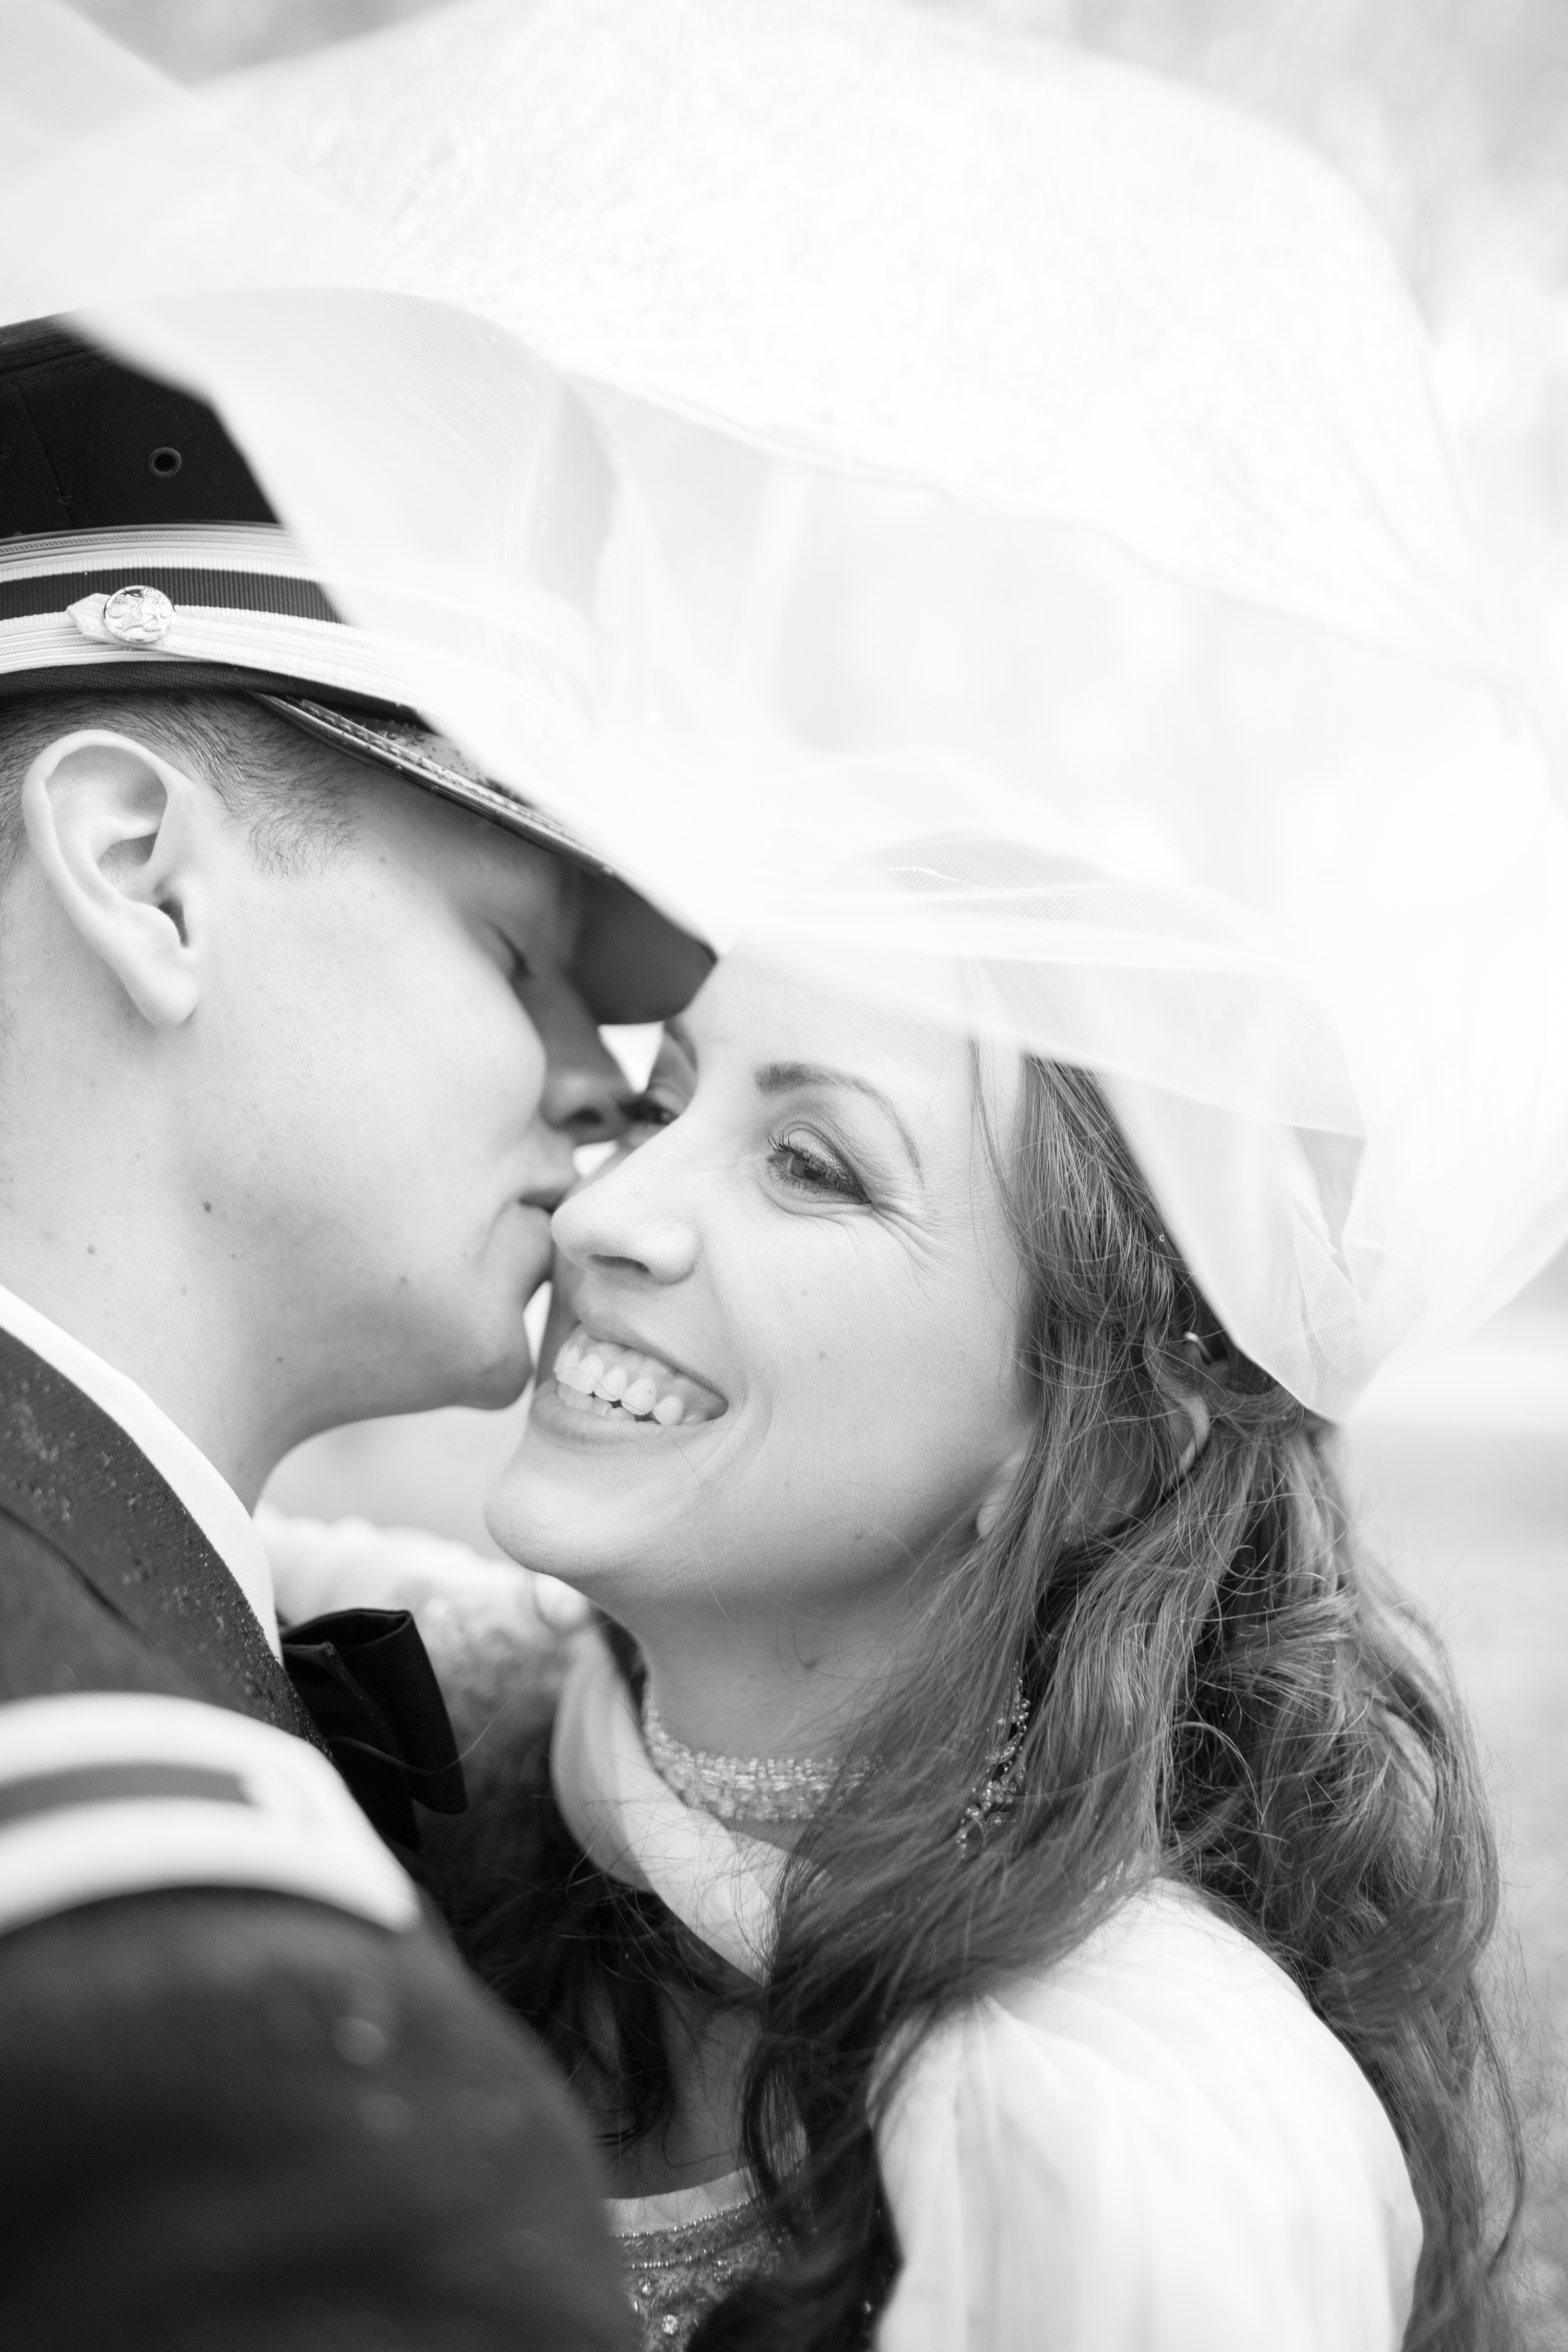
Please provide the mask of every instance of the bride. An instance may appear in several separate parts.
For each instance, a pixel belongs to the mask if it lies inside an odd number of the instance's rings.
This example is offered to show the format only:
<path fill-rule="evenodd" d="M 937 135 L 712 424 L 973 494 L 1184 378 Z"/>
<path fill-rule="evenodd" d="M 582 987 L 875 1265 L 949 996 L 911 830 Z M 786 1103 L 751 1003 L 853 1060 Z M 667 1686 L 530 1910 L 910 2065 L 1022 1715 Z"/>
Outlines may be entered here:
<path fill-rule="evenodd" d="M 506 1548 L 590 1596 L 601 1625 L 574 1637 L 546 1772 L 536 1709 L 483 1742 L 468 1843 L 446 1856 L 445 1886 L 468 1956 L 552 2046 L 599 2123 L 645 2341 L 739 2345 L 949 2347 L 1367 2347 L 1481 2342 L 1487 2291 L 1482 2109 L 1505 2095 L 1476 1975 L 1495 1905 L 1490 1839 L 1462 1718 L 1429 1644 L 1363 1567 L 1325 1425 L 1237 1350 L 1193 1284 L 1092 1077 L 829 998 L 742 955 L 722 965 L 665 1038 L 629 1145 L 557 1213 L 559 1345 L 489 1517 Z M 445 1651 L 455 1709 L 496 1676 L 492 1644 Z"/>

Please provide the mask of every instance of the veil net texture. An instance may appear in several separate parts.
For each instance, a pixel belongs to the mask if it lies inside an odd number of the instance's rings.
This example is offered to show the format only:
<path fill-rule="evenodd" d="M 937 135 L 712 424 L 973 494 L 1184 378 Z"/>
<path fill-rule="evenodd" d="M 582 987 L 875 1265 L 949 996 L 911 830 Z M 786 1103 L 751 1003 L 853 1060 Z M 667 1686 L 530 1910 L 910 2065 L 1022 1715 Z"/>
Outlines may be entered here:
<path fill-rule="evenodd" d="M 1171 85 L 1049 44 L 977 35 L 894 0 L 482 0 L 195 97 L 167 91 L 45 0 L 8 0 L 0 32 L 27 96 L 0 257 L 3 315 L 82 310 L 107 340 L 211 397 L 350 617 L 384 635 L 414 705 L 723 949 L 745 939 L 816 981 L 1100 1072 L 1175 1238 L 1234 1339 L 1316 1411 L 1342 1413 L 1374 1373 L 1431 1353 L 1508 1299 L 1568 1232 L 1568 848 L 1531 648 L 1476 562 L 1445 446 L 1421 328 L 1377 238 L 1334 175 L 1279 135 Z M 526 521 L 541 403 L 584 406 L 618 466 L 618 522 L 594 583 L 591 657 L 563 665 Z M 134 191 L 135 236 L 105 237 L 103 190 Z"/>

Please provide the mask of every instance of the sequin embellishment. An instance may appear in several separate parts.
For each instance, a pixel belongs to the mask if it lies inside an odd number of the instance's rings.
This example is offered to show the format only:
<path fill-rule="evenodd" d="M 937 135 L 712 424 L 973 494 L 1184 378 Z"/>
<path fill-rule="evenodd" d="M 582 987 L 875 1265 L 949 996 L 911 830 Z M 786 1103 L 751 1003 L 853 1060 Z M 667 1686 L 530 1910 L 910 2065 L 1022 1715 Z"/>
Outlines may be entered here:
<path fill-rule="evenodd" d="M 766 2274 L 778 2265 L 779 2250 L 754 2200 L 691 2222 L 622 2235 L 618 2242 L 641 2352 L 683 2352 L 701 2317 L 742 2279 Z"/>
<path fill-rule="evenodd" d="M 728 1822 L 806 1822 L 820 1811 L 842 1769 L 840 1759 L 832 1757 L 748 1759 L 726 1756 L 692 1748 L 667 1729 L 650 1698 L 645 1699 L 642 1727 L 648 1756 L 660 1778 L 686 1804 Z"/>

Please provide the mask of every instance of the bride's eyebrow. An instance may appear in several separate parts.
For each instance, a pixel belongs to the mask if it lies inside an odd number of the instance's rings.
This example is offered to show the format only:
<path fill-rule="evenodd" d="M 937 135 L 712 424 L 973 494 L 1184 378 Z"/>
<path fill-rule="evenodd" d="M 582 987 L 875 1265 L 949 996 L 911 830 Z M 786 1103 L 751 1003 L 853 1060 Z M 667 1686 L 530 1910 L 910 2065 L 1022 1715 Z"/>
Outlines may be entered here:
<path fill-rule="evenodd" d="M 875 1104 L 897 1129 L 917 1173 L 923 1174 L 919 1150 L 910 1129 L 890 1098 L 881 1089 L 859 1076 L 828 1066 L 795 1062 L 774 1062 L 759 1066 L 753 1080 L 760 1094 L 766 1097 L 812 1087 L 836 1087 L 857 1092 Z"/>

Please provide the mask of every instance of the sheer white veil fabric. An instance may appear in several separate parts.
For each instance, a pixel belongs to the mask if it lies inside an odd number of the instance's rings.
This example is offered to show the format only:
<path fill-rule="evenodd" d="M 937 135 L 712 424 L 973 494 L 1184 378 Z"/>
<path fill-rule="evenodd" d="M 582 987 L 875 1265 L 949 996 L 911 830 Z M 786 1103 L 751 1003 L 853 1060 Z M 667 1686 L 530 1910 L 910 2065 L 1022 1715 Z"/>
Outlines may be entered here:
<path fill-rule="evenodd" d="M 1508 1298 L 1568 1232 L 1568 840 L 1544 745 L 1558 726 L 1522 626 L 1483 575 L 1450 478 L 1420 325 L 1377 238 L 1332 174 L 1281 137 L 1187 92 L 1047 43 L 980 35 L 897 0 L 484 0 L 237 82 L 210 101 L 159 97 L 39 0 L 8 0 L 0 35 L 29 56 L 31 151 L 0 252 L 4 314 L 90 307 L 104 332 L 213 396 L 352 615 L 395 644 L 408 695 L 481 761 L 517 780 L 721 948 L 744 936 L 822 979 L 1101 1073 L 1172 1232 L 1235 1339 L 1317 1411 L 1342 1413 L 1374 1372 L 1430 1354 Z M 519 551 L 508 537 L 509 423 L 537 393 L 537 354 L 588 388 L 625 467 L 626 512 L 588 706 L 543 685 Z M 104 191 L 128 191 L 137 233 L 106 235 Z"/>

